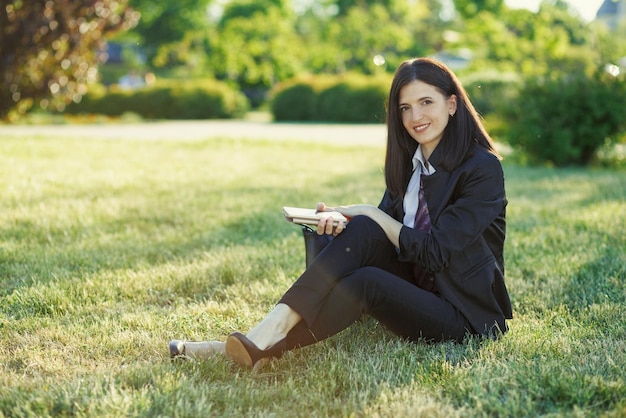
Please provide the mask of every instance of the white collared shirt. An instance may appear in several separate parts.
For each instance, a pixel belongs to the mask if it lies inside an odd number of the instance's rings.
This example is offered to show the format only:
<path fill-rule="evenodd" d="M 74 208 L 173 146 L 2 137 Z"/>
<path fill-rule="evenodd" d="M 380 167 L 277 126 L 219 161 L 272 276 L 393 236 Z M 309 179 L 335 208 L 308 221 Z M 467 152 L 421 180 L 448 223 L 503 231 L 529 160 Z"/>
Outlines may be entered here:
<path fill-rule="evenodd" d="M 404 213 L 403 224 L 408 227 L 413 228 L 414 226 L 415 217 L 419 204 L 419 197 L 420 177 L 422 173 L 425 175 L 431 175 L 435 173 L 435 168 L 425 160 L 421 149 L 421 145 L 419 145 L 412 159 L 413 169 L 413 174 L 409 182 L 407 190 L 404 197 L 403 203 Z"/>

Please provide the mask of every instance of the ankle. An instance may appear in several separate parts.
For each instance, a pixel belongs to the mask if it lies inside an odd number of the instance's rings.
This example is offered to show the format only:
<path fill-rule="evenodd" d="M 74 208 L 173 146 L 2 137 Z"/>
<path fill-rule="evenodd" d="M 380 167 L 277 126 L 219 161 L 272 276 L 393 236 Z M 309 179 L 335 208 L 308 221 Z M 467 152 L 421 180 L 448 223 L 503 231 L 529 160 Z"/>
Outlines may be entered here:
<path fill-rule="evenodd" d="M 273 346 L 282 340 L 286 337 L 286 333 L 283 333 L 276 331 L 269 334 L 262 333 L 254 329 L 245 335 L 249 340 L 253 342 L 260 350 L 265 350 Z"/>
<path fill-rule="evenodd" d="M 286 304 L 277 304 L 273 310 L 255 327 L 247 333 L 246 337 L 256 345 L 261 351 L 271 347 L 285 338 L 289 332 L 301 319 L 300 315 Z"/>

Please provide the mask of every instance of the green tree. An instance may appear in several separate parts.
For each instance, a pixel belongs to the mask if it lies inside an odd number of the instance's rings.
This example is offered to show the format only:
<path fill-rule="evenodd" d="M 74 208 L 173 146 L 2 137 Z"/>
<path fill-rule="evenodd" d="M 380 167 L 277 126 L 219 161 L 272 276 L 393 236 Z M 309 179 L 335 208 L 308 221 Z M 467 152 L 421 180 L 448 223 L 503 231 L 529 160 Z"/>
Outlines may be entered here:
<path fill-rule="evenodd" d="M 601 62 L 606 64 L 621 65 L 622 71 L 626 71 L 626 22 L 624 22 L 614 29 L 610 30 L 602 24 L 594 25 L 593 27 L 594 35 L 593 46 L 597 49 Z"/>
<path fill-rule="evenodd" d="M 258 13 L 262 14 L 273 8 L 277 8 L 285 13 L 289 13 L 290 3 L 288 0 L 268 0 L 246 1 L 237 0 L 228 4 L 224 9 L 223 14 L 220 20 L 221 26 L 230 20 L 237 18 L 245 18 L 249 19 L 254 17 Z"/>
<path fill-rule="evenodd" d="M 226 9 L 223 16 L 235 16 L 221 21 L 217 28 L 210 29 L 205 33 L 204 44 L 208 58 L 207 70 L 217 78 L 234 83 L 244 90 L 255 105 L 264 99 L 264 92 L 268 90 L 278 81 L 284 80 L 304 71 L 302 67 L 302 57 L 306 51 L 294 30 L 295 22 L 295 15 L 292 10 L 266 3 L 266 7 L 259 9 L 257 2 L 245 0 L 231 3 Z M 231 7 L 237 8 L 237 13 L 232 12 Z M 249 11 L 245 9 L 246 4 L 250 6 Z"/>
<path fill-rule="evenodd" d="M 469 71 L 476 71 L 486 67 L 503 72 L 515 72 L 524 76 L 553 75 L 575 72 L 583 72 L 591 75 L 599 65 L 599 58 L 591 43 L 591 31 L 580 18 L 572 14 L 566 3 L 557 0 L 552 2 L 544 1 L 537 14 L 525 9 L 512 10 L 504 9 L 497 15 L 488 11 L 479 12 L 474 18 L 462 21 L 459 25 L 462 29 L 464 45 L 473 51 L 474 59 Z"/>
<path fill-rule="evenodd" d="M 336 58 L 342 72 L 350 70 L 370 74 L 375 73 L 377 69 L 374 58 L 378 56 L 386 60 L 398 61 L 398 55 L 409 50 L 414 46 L 413 42 L 412 33 L 408 27 L 394 23 L 388 9 L 380 5 L 374 5 L 368 8 L 352 7 L 345 16 L 334 22 L 329 33 L 332 37 L 332 43 L 339 46 L 338 54 Z"/>
<path fill-rule="evenodd" d="M 495 14 L 500 13 L 504 7 L 504 0 L 454 0 L 453 2 L 456 10 L 462 17 L 464 19 L 471 19 L 481 12 L 486 11 Z"/>
<path fill-rule="evenodd" d="M 337 15 L 321 13 L 317 7 L 313 6 L 300 16 L 298 30 L 307 46 L 306 67 L 316 73 L 321 72 L 338 73 L 353 71 L 368 74 L 384 71 L 392 72 L 401 60 L 414 56 L 428 55 L 437 51 L 436 46 L 441 44 L 441 34 L 446 27 L 440 16 L 441 6 L 438 0 L 430 0 L 413 3 L 400 0 L 393 0 L 385 2 L 358 2 L 350 8 Z M 341 7 L 346 7 L 347 2 Z"/>
<path fill-rule="evenodd" d="M 336 0 L 328 2 L 336 6 L 336 11 L 338 16 L 343 16 L 349 14 L 352 10 L 357 9 L 367 9 L 373 6 L 380 6 L 388 10 L 392 9 L 396 7 L 398 3 L 396 0 Z M 405 1 L 404 3 L 409 4 Z"/>
<path fill-rule="evenodd" d="M 168 46 L 183 41 L 188 33 L 197 30 L 206 28 L 208 21 L 208 6 L 212 0 L 182 0 L 170 1 L 148 0 L 128 0 L 129 5 L 141 13 L 141 18 L 133 32 L 139 37 L 139 42 L 150 63 L 159 53 L 159 48 Z"/>
<path fill-rule="evenodd" d="M 44 108 L 51 107 L 61 109 L 72 100 L 78 101 L 87 89 L 87 84 L 96 78 L 98 61 L 97 52 L 105 35 L 120 30 L 131 28 L 139 18 L 138 13 L 127 7 L 125 0 L 8 0 L 4 0 L 0 8 L 0 78 L 2 85 L 0 92 L 0 118 L 5 118 L 11 114 L 23 114 L 36 103 Z"/>

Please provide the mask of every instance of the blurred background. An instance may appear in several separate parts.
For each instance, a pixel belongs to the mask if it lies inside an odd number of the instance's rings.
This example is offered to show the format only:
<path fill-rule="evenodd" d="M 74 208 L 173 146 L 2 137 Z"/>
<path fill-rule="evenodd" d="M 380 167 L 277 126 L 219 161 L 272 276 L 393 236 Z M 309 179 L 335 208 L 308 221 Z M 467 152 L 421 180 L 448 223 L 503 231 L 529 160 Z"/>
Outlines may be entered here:
<path fill-rule="evenodd" d="M 4 0 L 0 9 L 0 119 L 7 123 L 32 123 L 37 120 L 73 123 L 108 120 L 215 119 L 243 118 L 258 113 L 275 122 L 385 123 L 384 104 L 392 75 L 399 63 L 410 57 L 431 56 L 442 60 L 456 72 L 496 140 L 523 151 L 526 162 L 546 162 L 557 165 L 586 165 L 605 161 L 623 165 L 626 124 L 626 0 L 522 0 L 146 0 Z"/>

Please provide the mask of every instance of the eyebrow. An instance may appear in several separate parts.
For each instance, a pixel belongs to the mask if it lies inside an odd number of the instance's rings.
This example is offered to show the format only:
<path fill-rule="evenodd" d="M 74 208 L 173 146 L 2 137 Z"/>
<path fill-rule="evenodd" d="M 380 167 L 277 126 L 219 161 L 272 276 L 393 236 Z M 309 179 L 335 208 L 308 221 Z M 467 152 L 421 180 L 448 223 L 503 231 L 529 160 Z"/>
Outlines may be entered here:
<path fill-rule="evenodd" d="M 418 99 L 416 100 L 419 102 L 429 99 L 431 100 L 435 100 L 430 96 L 426 96 Z M 399 106 L 408 104 L 409 103 L 401 102 L 400 101 Z"/>

